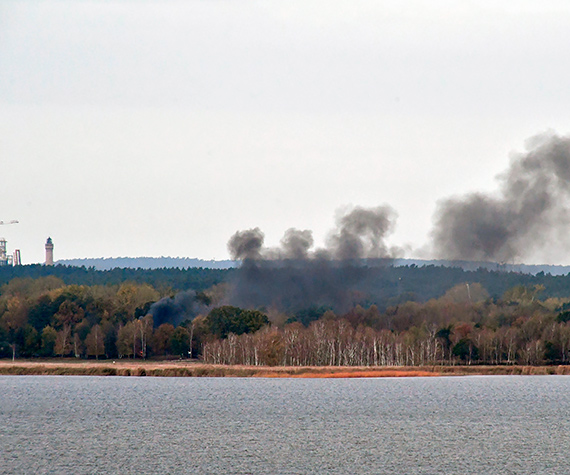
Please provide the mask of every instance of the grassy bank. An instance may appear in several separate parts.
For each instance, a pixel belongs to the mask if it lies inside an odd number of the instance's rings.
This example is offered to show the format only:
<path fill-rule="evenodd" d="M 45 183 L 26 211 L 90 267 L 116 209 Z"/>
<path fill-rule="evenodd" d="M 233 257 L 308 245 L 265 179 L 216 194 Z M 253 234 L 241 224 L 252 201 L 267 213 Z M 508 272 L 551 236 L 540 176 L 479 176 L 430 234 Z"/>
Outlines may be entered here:
<path fill-rule="evenodd" d="M 351 378 L 374 377 L 398 377 L 476 375 L 570 375 L 570 366 L 434 366 L 412 367 L 270 367 L 209 365 L 187 361 L 167 361 L 161 362 L 124 360 L 110 361 L 85 361 L 81 362 L 62 360 L 31 361 L 27 360 L 0 360 L 0 375 L 83 375 L 106 376 L 151 376 L 174 377 L 264 377 L 279 378 L 283 377 L 304 378 Z"/>

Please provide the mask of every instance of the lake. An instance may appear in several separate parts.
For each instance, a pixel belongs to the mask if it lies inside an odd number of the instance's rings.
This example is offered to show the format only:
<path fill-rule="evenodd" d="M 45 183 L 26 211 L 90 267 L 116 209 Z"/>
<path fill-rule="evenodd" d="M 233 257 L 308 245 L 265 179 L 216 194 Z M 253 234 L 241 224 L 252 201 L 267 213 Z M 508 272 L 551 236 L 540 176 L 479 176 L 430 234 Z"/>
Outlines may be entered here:
<path fill-rule="evenodd" d="M 481 376 L 459 377 L 347 379 L 184 378 L 49 376 L 0 376 L 0 473 L 13 474 L 126 474 L 157 473 L 240 474 L 558 474 L 570 471 L 570 376 Z"/>

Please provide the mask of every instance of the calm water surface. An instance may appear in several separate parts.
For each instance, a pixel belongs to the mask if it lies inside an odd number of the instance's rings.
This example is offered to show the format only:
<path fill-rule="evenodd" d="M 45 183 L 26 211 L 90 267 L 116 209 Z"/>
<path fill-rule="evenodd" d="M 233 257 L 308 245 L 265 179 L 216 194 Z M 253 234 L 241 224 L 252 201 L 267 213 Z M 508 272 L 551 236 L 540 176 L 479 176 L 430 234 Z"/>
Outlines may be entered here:
<path fill-rule="evenodd" d="M 570 377 L 556 376 L 341 379 L 171 378 L 21 376 L 0 376 L 0 474 L 61 474 L 150 473 L 245 474 L 551 474 L 570 473 Z"/>

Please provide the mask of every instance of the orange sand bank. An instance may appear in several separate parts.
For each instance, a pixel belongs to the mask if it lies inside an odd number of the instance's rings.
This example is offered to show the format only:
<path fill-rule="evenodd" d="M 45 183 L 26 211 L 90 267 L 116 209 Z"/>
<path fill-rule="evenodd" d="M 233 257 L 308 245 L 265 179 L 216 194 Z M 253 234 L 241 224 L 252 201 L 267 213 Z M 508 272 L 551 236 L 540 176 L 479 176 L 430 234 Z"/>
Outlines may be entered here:
<path fill-rule="evenodd" d="M 88 375 L 111 376 L 164 376 L 187 377 L 238 377 L 347 378 L 442 376 L 465 375 L 547 375 L 551 374 L 570 375 L 570 366 L 435 366 L 413 367 L 276 367 L 209 365 L 187 360 L 179 361 L 108 360 L 102 361 L 83 361 L 60 359 L 56 360 L 0 360 L 0 375 Z"/>

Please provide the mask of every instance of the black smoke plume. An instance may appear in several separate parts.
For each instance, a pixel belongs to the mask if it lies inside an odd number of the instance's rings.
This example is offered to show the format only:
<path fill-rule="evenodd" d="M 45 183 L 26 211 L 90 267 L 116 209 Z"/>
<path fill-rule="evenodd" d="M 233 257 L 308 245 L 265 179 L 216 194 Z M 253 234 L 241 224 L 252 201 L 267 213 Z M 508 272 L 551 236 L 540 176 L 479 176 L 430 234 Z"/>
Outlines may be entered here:
<path fill-rule="evenodd" d="M 393 256 L 394 249 L 389 249 L 384 241 L 385 236 L 392 231 L 396 215 L 395 211 L 387 205 L 375 208 L 357 208 L 340 218 L 337 232 L 330 237 L 329 244 L 334 258 L 342 261 L 366 258 L 384 258 Z"/>
<path fill-rule="evenodd" d="M 264 247 L 264 233 L 258 228 L 236 232 L 227 243 L 232 259 L 241 261 L 241 267 L 234 273 L 226 303 L 249 308 L 275 308 L 289 313 L 313 307 L 326 307 L 343 312 L 358 303 L 376 303 L 394 293 L 388 287 L 398 285 L 385 278 L 382 270 L 401 254 L 401 249 L 388 246 L 385 239 L 393 229 L 396 217 L 395 211 L 387 205 L 374 208 L 355 208 L 338 218 L 336 229 L 330 233 L 325 248 L 313 249 L 314 242 L 311 230 L 288 229 L 277 248 Z M 559 249 L 559 245 L 568 245 L 570 240 L 570 138 L 544 133 L 528 142 L 526 153 L 513 156 L 509 168 L 499 176 L 499 188 L 495 194 L 475 193 L 446 199 L 439 203 L 434 219 L 432 250 L 440 259 L 506 262 L 530 256 L 537 250 L 548 248 Z M 156 327 L 165 322 L 177 324 L 208 309 L 197 301 L 195 292 L 190 291 L 178 295 L 173 299 L 162 299 L 151 307 Z"/>
<path fill-rule="evenodd" d="M 527 152 L 514 156 L 508 169 L 499 176 L 500 187 L 496 194 L 473 193 L 460 197 L 451 198 L 439 203 L 433 233 L 434 247 L 437 257 L 446 259 L 485 260 L 508 262 L 531 255 L 533 251 L 543 249 L 554 244 L 568 243 L 570 183 L 570 138 L 551 134 L 543 134 L 530 140 L 527 145 Z"/>
<path fill-rule="evenodd" d="M 359 285 L 365 278 L 367 266 L 385 265 L 391 261 L 398 249 L 389 247 L 384 239 L 392 231 L 396 214 L 388 205 L 374 208 L 355 208 L 338 219 L 336 228 L 329 236 L 326 248 L 312 250 L 314 242 L 311 231 L 292 228 L 286 231 L 279 248 L 264 248 L 264 236 L 259 228 L 236 232 L 228 241 L 228 249 L 233 259 L 242 260 L 242 265 L 235 275 L 229 300 L 234 305 L 249 307 L 273 307 L 283 311 L 293 311 L 312 306 L 325 306 L 337 310 L 348 310 L 363 294 Z"/>
<path fill-rule="evenodd" d="M 193 319 L 202 310 L 201 305 L 196 299 L 196 292 L 192 290 L 177 293 L 173 298 L 166 297 L 161 299 L 150 307 L 149 312 L 153 317 L 154 326 L 157 327 L 164 323 L 169 323 L 176 326 L 188 319 Z"/>
<path fill-rule="evenodd" d="M 228 243 L 228 248 L 230 251 L 231 255 L 234 260 L 256 260 L 260 258 L 264 240 L 264 235 L 258 227 L 250 230 L 240 231 L 236 232 L 230 239 Z"/>

